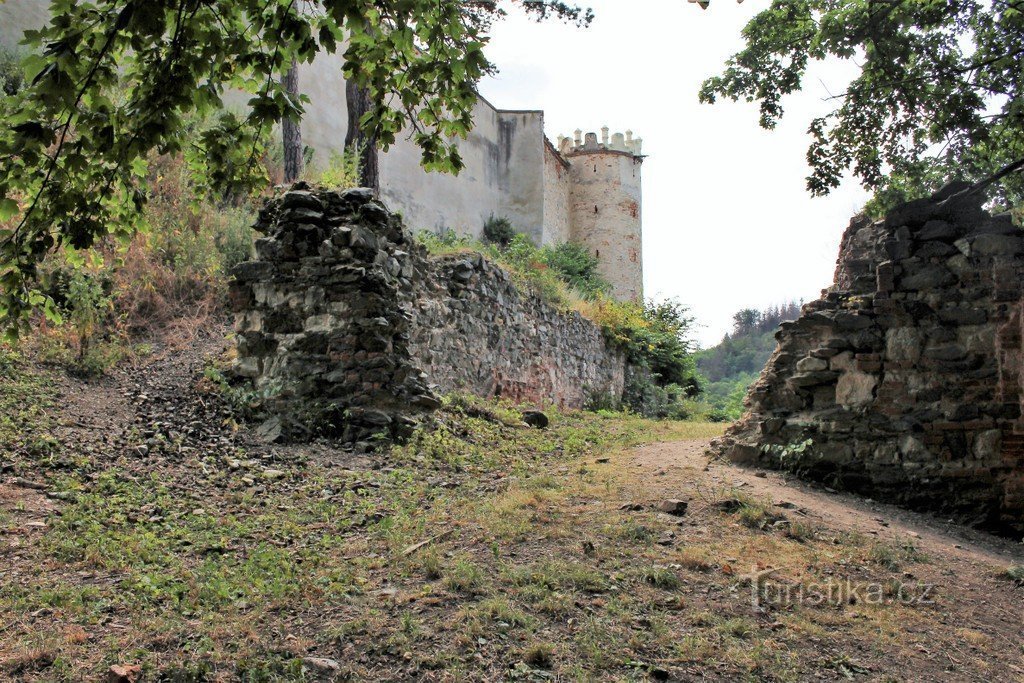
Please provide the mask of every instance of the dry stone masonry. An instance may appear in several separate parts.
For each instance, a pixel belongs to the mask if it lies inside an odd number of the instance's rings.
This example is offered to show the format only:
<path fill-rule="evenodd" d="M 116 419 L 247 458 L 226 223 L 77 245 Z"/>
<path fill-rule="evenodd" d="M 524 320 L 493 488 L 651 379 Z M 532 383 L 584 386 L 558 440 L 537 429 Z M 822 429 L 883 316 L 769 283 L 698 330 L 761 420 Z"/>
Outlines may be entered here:
<path fill-rule="evenodd" d="M 251 383 L 272 416 L 264 428 L 269 437 L 302 438 L 320 433 L 354 443 L 376 438 L 404 438 L 415 426 L 420 415 L 439 406 L 438 394 L 456 391 L 579 408 L 593 395 L 622 397 L 627 369 L 624 354 L 608 342 L 598 327 L 578 314 L 559 311 L 535 295 L 519 289 L 511 276 L 479 255 L 470 253 L 431 258 L 411 237 L 398 218 L 373 198 L 369 190 L 313 191 L 300 184 L 262 209 L 256 227 L 264 236 L 256 241 L 257 259 L 237 266 L 230 294 L 236 314 L 237 374 Z"/>
<path fill-rule="evenodd" d="M 989 216 L 963 185 L 952 185 L 934 196 L 898 207 L 883 222 L 854 218 L 842 239 L 834 285 L 818 300 L 804 306 L 799 320 L 781 325 L 777 349 L 748 395 L 746 414 L 713 448 L 736 461 L 790 470 L 837 487 L 922 509 L 940 511 L 995 530 L 1015 534 L 1024 533 L 1024 423 L 1021 419 L 1021 350 L 1024 235 L 1007 214 Z"/>

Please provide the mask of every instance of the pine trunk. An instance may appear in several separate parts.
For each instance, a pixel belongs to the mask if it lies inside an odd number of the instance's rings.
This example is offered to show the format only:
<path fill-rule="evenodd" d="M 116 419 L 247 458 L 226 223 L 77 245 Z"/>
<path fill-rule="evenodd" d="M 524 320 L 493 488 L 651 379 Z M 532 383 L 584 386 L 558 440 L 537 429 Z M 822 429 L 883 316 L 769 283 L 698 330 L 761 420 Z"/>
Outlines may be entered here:
<path fill-rule="evenodd" d="M 285 183 L 291 183 L 297 181 L 303 172 L 304 158 L 300 121 L 286 118 L 282 124 L 283 146 L 284 178 Z M 299 94 L 299 76 L 297 63 L 294 61 L 283 79 L 283 85 L 290 98 L 297 98 Z"/>
<path fill-rule="evenodd" d="M 368 91 L 351 82 L 346 82 L 346 95 L 348 114 L 348 124 L 345 145 L 346 150 L 357 149 L 359 154 L 360 183 L 365 187 L 371 188 L 375 193 L 379 193 L 379 172 L 376 134 L 366 134 L 359 125 L 359 121 L 363 115 L 371 109 L 372 104 Z"/>

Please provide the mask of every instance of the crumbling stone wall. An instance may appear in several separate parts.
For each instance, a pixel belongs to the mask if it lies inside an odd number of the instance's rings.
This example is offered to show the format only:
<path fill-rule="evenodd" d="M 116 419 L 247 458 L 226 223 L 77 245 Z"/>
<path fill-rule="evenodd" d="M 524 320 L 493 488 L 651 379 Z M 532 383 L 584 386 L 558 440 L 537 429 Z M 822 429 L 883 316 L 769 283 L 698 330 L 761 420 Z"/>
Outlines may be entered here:
<path fill-rule="evenodd" d="M 459 391 L 487 397 L 506 397 L 520 402 L 553 403 L 562 407 L 581 408 L 596 394 L 610 395 L 620 400 L 624 389 L 626 363 L 624 353 L 609 345 L 600 328 L 574 311 L 558 311 L 535 294 L 521 290 L 508 273 L 477 254 L 445 256 L 432 261 L 413 303 L 410 347 L 414 358 L 432 382 L 445 392 Z"/>
<path fill-rule="evenodd" d="M 931 198 L 902 205 L 880 222 L 855 217 L 843 237 L 833 286 L 820 299 L 804 306 L 799 320 L 781 325 L 777 349 L 747 396 L 747 413 L 712 448 L 739 462 L 787 469 L 834 486 L 913 507 L 940 511 L 1000 531 L 1024 534 L 1024 423 L 1022 419 L 1021 326 L 1024 235 L 1007 214 L 991 216 L 982 210 L 979 199 L 955 184 Z"/>
<path fill-rule="evenodd" d="M 533 294 L 519 290 L 510 275 L 475 253 L 432 258 L 411 237 L 400 221 L 364 189 L 343 192 L 313 191 L 299 185 L 263 207 L 256 228 L 265 235 L 256 242 L 257 260 L 238 265 L 230 293 L 236 316 L 236 374 L 251 382 L 272 417 L 265 430 L 272 437 L 304 437 L 313 430 L 356 443 L 378 435 L 401 439 L 415 427 L 419 414 L 439 406 L 438 394 L 455 391 L 581 408 L 593 394 L 623 396 L 626 356 L 608 342 L 597 326 L 573 312 L 561 312 Z"/>

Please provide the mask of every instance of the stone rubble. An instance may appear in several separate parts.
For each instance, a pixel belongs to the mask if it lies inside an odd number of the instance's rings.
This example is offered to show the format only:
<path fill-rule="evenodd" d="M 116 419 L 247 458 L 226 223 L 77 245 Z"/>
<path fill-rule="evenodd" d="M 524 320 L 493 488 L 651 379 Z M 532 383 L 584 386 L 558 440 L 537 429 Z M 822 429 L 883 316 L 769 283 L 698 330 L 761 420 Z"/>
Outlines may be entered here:
<path fill-rule="evenodd" d="M 880 222 L 855 217 L 843 237 L 833 286 L 818 300 L 805 305 L 798 320 L 780 326 L 777 349 L 746 398 L 746 415 L 712 446 L 712 451 L 739 462 L 789 470 L 829 485 L 916 508 L 936 511 L 1004 533 L 1024 534 L 1024 423 L 1021 419 L 1021 353 L 1024 234 L 1006 214 L 990 216 L 962 185 L 954 185 L 929 198 L 899 206 Z"/>

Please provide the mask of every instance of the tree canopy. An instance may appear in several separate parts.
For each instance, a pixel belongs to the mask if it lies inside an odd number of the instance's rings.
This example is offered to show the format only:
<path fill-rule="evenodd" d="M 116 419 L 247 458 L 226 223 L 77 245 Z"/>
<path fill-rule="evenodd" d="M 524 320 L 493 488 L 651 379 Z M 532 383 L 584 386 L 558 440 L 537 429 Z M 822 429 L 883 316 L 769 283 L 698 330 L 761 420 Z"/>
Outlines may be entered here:
<path fill-rule="evenodd" d="M 876 194 L 875 206 L 881 211 L 897 201 L 923 195 L 949 179 L 977 181 L 1024 164 L 1024 0 L 774 0 L 769 8 L 756 15 L 743 30 L 746 47 L 729 59 L 723 73 L 704 82 L 699 99 L 713 103 L 720 97 L 759 103 L 761 126 L 772 129 L 783 115 L 783 97 L 801 89 L 810 63 L 834 57 L 854 62 L 860 70 L 847 89 L 831 98 L 837 104 L 829 114 L 810 121 L 807 159 L 812 170 L 806 184 L 813 195 L 828 194 L 849 170 Z M 1019 173 L 1006 173 L 995 186 L 997 202 L 1010 206 L 1024 199 L 1024 181 Z"/>
<path fill-rule="evenodd" d="M 494 68 L 484 54 L 489 26 L 504 15 L 503 4 L 495 1 L 365 0 L 53 0 L 49 26 L 26 34 L 25 85 L 0 100 L 0 116 L 7 124 L 0 132 L 0 317 L 14 333 L 32 309 L 46 305 L 46 298 L 33 288 L 37 266 L 56 247 L 88 248 L 105 235 L 131 234 L 146 197 L 145 182 L 150 154 L 184 153 L 207 190 L 223 193 L 246 191 L 263 183 L 258 162 L 268 130 L 284 119 L 301 119 L 305 98 L 290 96 L 281 78 L 293 62 L 310 62 L 320 53 L 342 52 L 345 78 L 367 91 L 373 104 L 360 120 L 385 150 L 402 130 L 410 130 L 428 168 L 457 172 L 463 165 L 453 140 L 468 133 L 478 80 Z M 539 19 L 555 17 L 583 24 L 591 19 L 590 11 L 558 0 L 507 0 Z M 237 89 L 251 94 L 242 114 L 224 109 L 224 94 Z M 187 135 L 199 119 L 206 122 L 199 134 Z"/>

